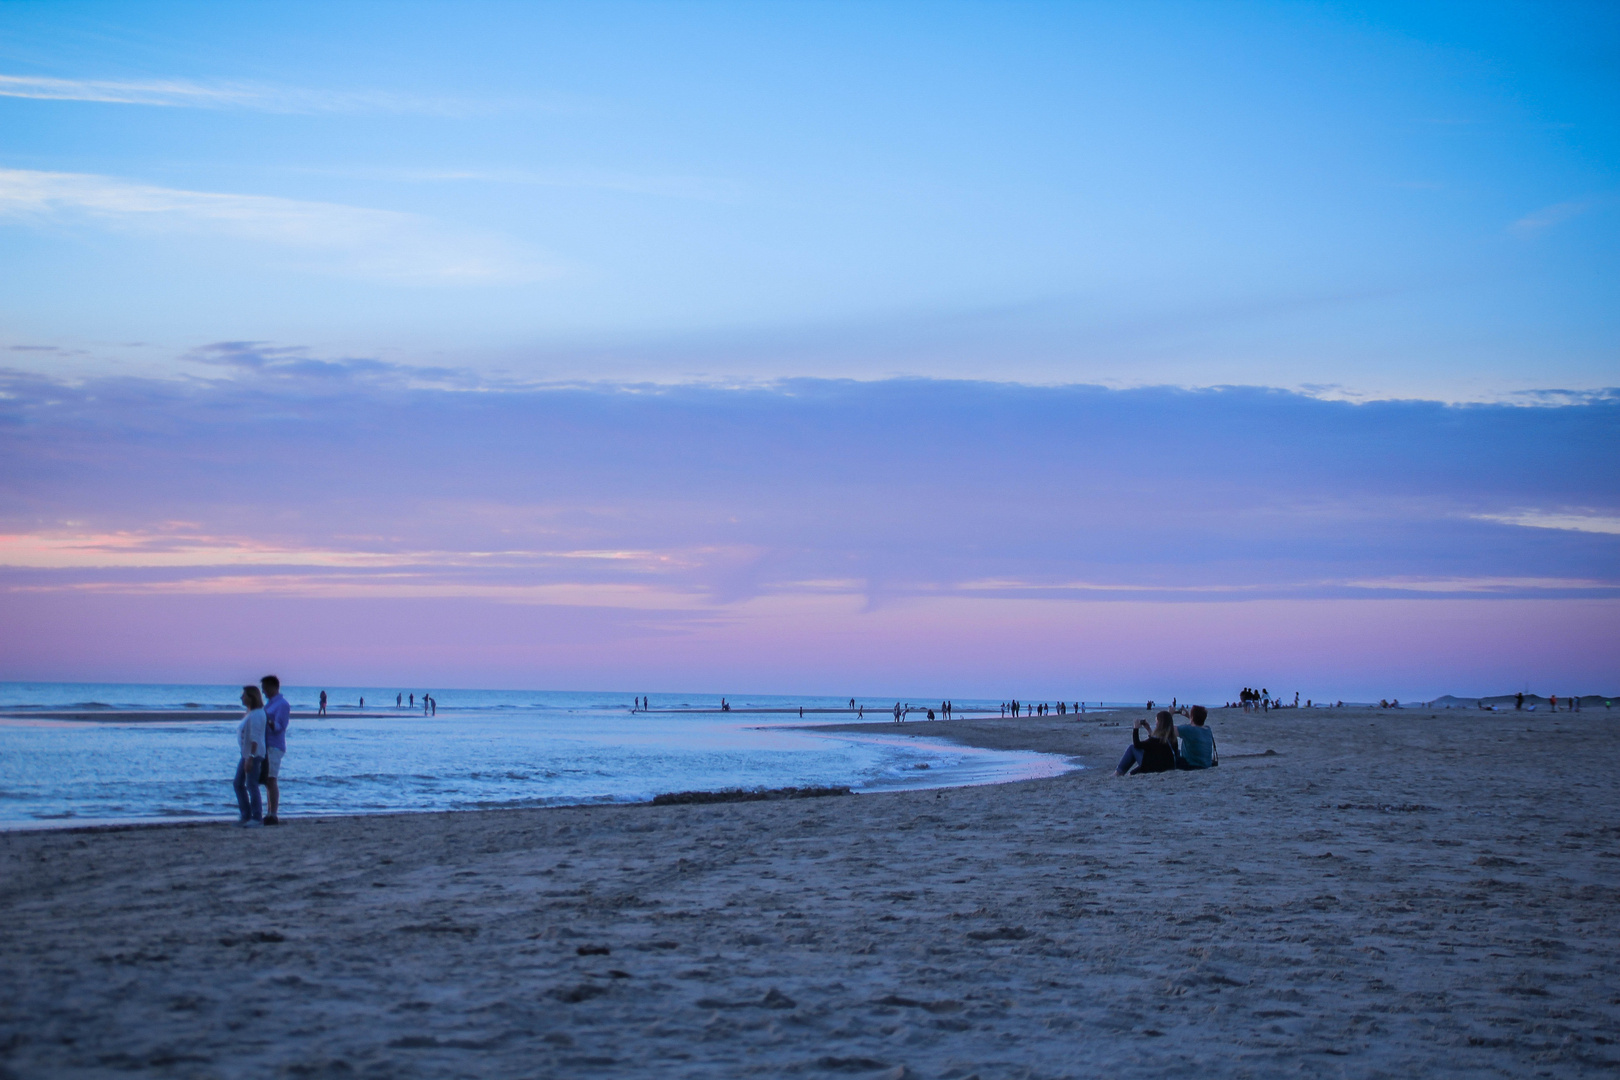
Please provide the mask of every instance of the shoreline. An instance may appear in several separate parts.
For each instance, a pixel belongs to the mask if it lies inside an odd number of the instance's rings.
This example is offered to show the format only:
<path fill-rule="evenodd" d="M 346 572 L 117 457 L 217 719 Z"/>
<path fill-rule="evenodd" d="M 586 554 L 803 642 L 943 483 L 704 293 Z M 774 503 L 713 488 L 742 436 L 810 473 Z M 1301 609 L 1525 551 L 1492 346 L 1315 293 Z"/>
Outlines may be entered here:
<path fill-rule="evenodd" d="M 52 707 L 0 709 L 0 721 L 29 719 L 80 722 L 168 723 L 194 721 L 241 720 L 242 712 L 238 709 L 157 709 L 109 707 L 103 708 Z M 734 708 L 727 710 L 712 708 L 675 708 L 574 710 L 570 712 L 633 717 L 684 716 L 712 716 L 716 717 L 776 715 L 785 716 L 858 716 L 858 710 L 846 708 Z M 435 717 L 413 709 L 381 708 L 366 711 L 346 706 L 342 712 L 333 706 L 323 717 L 314 712 L 292 712 L 291 720 L 314 721 L 338 719 L 406 719 Z M 998 718 L 989 710 L 963 710 L 965 715 L 980 718 Z M 904 723 L 940 723 L 916 717 Z M 446 708 L 446 718 L 456 718 L 457 710 Z M 538 709 L 509 708 L 511 714 Z M 869 718 L 861 723 L 893 723 Z"/>
<path fill-rule="evenodd" d="M 969 750 L 1027 754 L 1032 760 L 1020 763 L 1002 763 L 1001 769 L 976 776 L 969 763 L 958 763 L 940 768 L 918 767 L 918 775 L 848 787 L 848 794 L 865 796 L 910 791 L 917 792 L 1018 783 L 1047 778 L 1085 767 L 1068 758 L 1012 746 L 980 746 L 946 737 L 929 729 L 896 733 L 889 724 L 832 725 L 836 731 L 814 725 L 775 726 L 754 728 L 738 724 L 738 730 L 773 731 L 787 730 L 815 736 L 892 745 L 900 734 L 947 752 Z M 184 812 L 121 817 L 90 817 L 56 816 L 0 822 L 0 833 L 145 828 L 171 828 L 178 825 L 235 824 L 235 813 Z M 486 813 L 573 808 L 650 806 L 676 795 L 693 795 L 692 791 L 653 792 L 642 799 L 603 795 L 526 806 L 405 809 L 398 807 L 315 813 L 301 820 L 448 813 Z M 719 795 L 743 792 L 775 792 L 793 789 L 745 786 L 704 789 L 700 794 Z M 296 802 L 296 787 L 288 790 L 289 802 Z"/>
<path fill-rule="evenodd" d="M 862 797 L 299 818 L 291 805 L 283 828 L 246 831 L 213 825 L 0 832 L 0 949 L 10 977 L 0 984 L 0 1067 L 24 1077 L 147 1068 L 180 1077 L 280 1073 L 333 1078 L 364 1072 L 427 1077 L 836 1075 L 949 1080 L 1020 1076 L 1154 1077 L 1196 1071 L 1215 1080 L 1282 1075 L 1612 1075 L 1620 1060 L 1620 925 L 1620 792 L 1605 772 L 1562 768 L 1571 741 L 1589 734 L 1581 717 L 1370 713 L 1210 718 L 1224 764 L 1206 772 L 1113 778 L 1132 720 L 939 721 L 916 733 L 1015 741 L 1025 748 L 1072 748 L 1088 768 L 1041 780 Z M 260 1035 L 265 1015 L 295 1039 Z"/>

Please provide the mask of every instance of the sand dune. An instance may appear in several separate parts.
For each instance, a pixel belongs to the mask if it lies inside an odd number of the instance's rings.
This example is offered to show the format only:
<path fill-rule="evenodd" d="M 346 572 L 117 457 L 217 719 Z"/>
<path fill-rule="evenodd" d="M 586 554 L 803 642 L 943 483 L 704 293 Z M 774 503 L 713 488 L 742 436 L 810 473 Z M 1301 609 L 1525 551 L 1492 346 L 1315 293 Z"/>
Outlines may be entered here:
<path fill-rule="evenodd" d="M 1214 771 L 1116 780 L 1110 775 L 1129 728 L 1075 718 L 906 725 L 905 732 L 1077 755 L 1090 768 L 1058 778 L 999 787 L 778 801 L 300 820 L 258 832 L 208 825 L 0 834 L 0 1076 L 352 1077 L 714 1076 L 779 1075 L 876 1077 L 1610 1075 L 1620 1066 L 1620 821 L 1604 716 L 1298 712 L 1255 718 L 1218 711 L 1212 720 L 1226 764 Z"/>

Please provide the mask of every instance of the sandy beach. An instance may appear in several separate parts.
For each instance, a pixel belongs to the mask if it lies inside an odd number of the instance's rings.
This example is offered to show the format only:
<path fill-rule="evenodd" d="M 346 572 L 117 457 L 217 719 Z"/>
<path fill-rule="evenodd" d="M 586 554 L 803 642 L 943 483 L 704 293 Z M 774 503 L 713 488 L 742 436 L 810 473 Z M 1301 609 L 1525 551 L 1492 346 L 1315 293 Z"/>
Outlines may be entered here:
<path fill-rule="evenodd" d="M 1053 779 L 978 788 L 776 801 L 307 819 L 253 832 L 216 824 L 0 833 L 0 1078 L 147 1074 L 186 1077 L 870 1076 L 940 1078 L 1131 1076 L 1597 1076 L 1620 1070 L 1620 788 L 1603 758 L 1613 714 L 1295 711 L 1250 716 L 1219 709 L 1211 715 L 1224 763 L 1212 771 L 1117 779 L 1111 773 L 1137 714 L 848 727 L 1071 755 L 1087 768 Z"/>

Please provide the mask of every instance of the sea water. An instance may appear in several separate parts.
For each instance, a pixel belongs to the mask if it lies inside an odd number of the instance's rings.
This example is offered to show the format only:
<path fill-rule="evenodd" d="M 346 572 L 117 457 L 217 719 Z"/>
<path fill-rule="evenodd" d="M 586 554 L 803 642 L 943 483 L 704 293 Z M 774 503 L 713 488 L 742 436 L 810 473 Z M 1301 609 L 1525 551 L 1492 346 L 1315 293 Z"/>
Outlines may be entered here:
<path fill-rule="evenodd" d="M 433 691 L 438 715 L 421 715 L 421 692 L 384 688 L 328 688 L 329 717 L 315 718 L 318 689 L 286 687 L 294 712 L 281 779 L 283 815 L 484 809 L 646 800 L 662 792 L 845 785 L 859 792 L 979 784 L 1055 775 L 1074 766 L 1056 755 L 962 747 L 927 738 L 926 721 L 893 725 L 893 734 L 853 736 L 801 730 L 800 725 L 854 720 L 845 710 L 850 699 L 746 695 L 729 699 L 733 711 L 720 712 L 718 695 L 648 693 L 651 711 L 632 711 L 635 694 L 467 690 Z M 236 759 L 235 720 L 141 721 L 139 712 L 237 709 L 238 686 L 0 683 L 0 822 L 0 826 L 237 816 L 230 782 Z M 868 720 L 889 720 L 895 700 L 861 699 Z M 103 717 L 91 722 L 46 719 L 36 714 L 66 708 Z M 395 706 L 395 695 L 415 692 L 416 707 Z M 997 708 L 993 702 L 956 702 L 958 708 Z"/>

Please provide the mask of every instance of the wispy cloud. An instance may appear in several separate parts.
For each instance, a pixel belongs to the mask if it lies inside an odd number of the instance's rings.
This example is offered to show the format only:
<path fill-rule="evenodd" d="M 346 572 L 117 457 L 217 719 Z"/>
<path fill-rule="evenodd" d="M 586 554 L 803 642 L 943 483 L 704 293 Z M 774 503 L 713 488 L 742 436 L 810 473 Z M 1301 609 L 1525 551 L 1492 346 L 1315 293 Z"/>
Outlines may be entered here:
<path fill-rule="evenodd" d="M 1620 517 L 1593 513 L 1571 512 L 1553 512 L 1538 510 L 1527 510 L 1505 514 L 1474 514 L 1475 519 L 1525 527 L 1616 535 L 1620 535 Z"/>
<path fill-rule="evenodd" d="M 501 237 L 455 230 L 413 214 L 267 196 L 204 192 L 161 187 L 100 175 L 0 169 L 0 220 L 21 223 L 81 223 L 158 233 L 183 233 L 264 244 L 303 254 L 301 269 L 361 276 L 406 283 L 486 283 L 536 279 L 555 273 Z"/>
<path fill-rule="evenodd" d="M 150 106 L 219 109 L 246 109 L 273 113 L 366 112 L 398 112 L 455 115 L 471 111 L 469 103 L 381 91 L 325 90 L 294 88 L 247 82 L 200 82 L 180 79 L 103 80 L 0 74 L 0 97 Z"/>
<path fill-rule="evenodd" d="M 396 181 L 419 183 L 481 183 L 565 189 L 580 189 L 706 202 L 734 202 L 744 194 L 743 186 L 735 181 L 688 175 L 630 173 L 610 170 L 557 168 L 532 170 L 471 169 L 408 169 L 368 174 Z"/>
<path fill-rule="evenodd" d="M 1593 204 L 1589 201 L 1565 201 L 1546 206 L 1515 221 L 1511 227 L 1512 231 L 1524 235 L 1533 235 L 1575 218 L 1589 210 Z"/>
<path fill-rule="evenodd" d="M 141 596 L 176 595 L 203 596 L 274 596 L 324 600 L 449 599 L 520 605 L 632 609 L 644 611 L 705 610 L 712 604 L 702 592 L 659 585 L 608 582 L 488 583 L 425 580 L 402 574 L 353 577 L 254 574 L 250 575 L 192 577 L 161 581 L 87 581 L 46 584 L 22 584 L 0 587 L 0 591 L 15 593 L 88 593 Z"/>
<path fill-rule="evenodd" d="M 588 561 L 632 565 L 642 572 L 681 564 L 677 556 L 642 550 L 371 551 L 277 545 L 246 538 L 202 535 L 191 532 L 120 531 L 100 533 L 34 533 L 0 534 L 0 566 L 35 569 L 116 569 L 268 567 L 295 567 L 349 569 L 415 568 L 421 569 L 532 568 L 550 563 Z"/>
<path fill-rule="evenodd" d="M 1430 578 L 1398 577 L 1358 580 L 1343 583 L 1350 588 L 1390 592 L 1407 592 L 1423 594 L 1470 595 L 1518 595 L 1528 592 L 1596 592 L 1613 594 L 1620 591 L 1617 583 L 1591 579 L 1493 576 L 1489 577 L 1444 577 Z"/>

